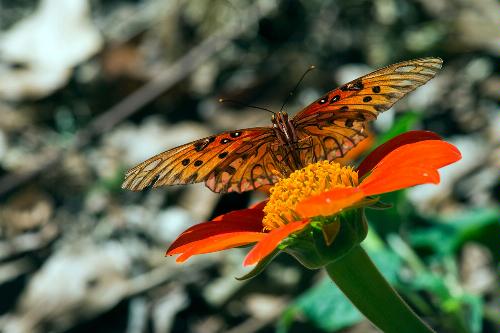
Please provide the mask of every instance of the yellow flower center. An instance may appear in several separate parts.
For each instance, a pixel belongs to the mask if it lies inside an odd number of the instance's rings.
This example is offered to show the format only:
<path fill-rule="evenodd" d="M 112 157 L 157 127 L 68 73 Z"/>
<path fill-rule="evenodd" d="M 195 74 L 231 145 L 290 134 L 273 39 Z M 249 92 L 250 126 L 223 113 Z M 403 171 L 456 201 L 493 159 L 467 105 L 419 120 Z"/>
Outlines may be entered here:
<path fill-rule="evenodd" d="M 304 199 L 316 195 L 334 188 L 354 187 L 358 185 L 358 174 L 351 166 L 343 166 L 335 162 L 321 161 L 307 166 L 302 169 L 294 171 L 288 178 L 282 179 L 271 189 L 269 201 L 264 209 L 265 216 L 263 220 L 264 230 L 271 230 L 282 226 L 293 221 L 300 220 L 300 216 L 294 211 L 297 204 Z"/>

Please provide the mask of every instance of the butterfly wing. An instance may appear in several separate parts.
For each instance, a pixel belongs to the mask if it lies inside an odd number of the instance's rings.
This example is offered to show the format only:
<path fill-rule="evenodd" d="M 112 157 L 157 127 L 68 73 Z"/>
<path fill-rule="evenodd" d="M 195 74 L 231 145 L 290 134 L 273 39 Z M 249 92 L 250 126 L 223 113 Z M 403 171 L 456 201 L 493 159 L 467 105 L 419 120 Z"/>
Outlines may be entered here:
<path fill-rule="evenodd" d="M 195 183 L 204 181 L 209 188 L 215 192 L 241 192 L 276 182 L 274 159 L 268 153 L 268 144 L 274 142 L 275 138 L 272 128 L 260 127 L 227 132 L 195 141 L 163 152 L 145 161 L 131 169 L 126 173 L 122 188 L 138 191 L 150 186 L 155 187 L 166 185 L 184 184 Z"/>
<path fill-rule="evenodd" d="M 312 151 L 302 153 L 306 161 L 326 159 L 331 160 L 342 156 L 366 137 L 365 128 L 367 122 L 376 118 L 378 114 L 389 109 L 396 102 L 410 92 L 433 78 L 442 66 L 442 60 L 438 58 L 421 58 L 402 62 L 387 66 L 343 85 L 320 98 L 298 113 L 292 120 L 297 132 L 298 140 L 311 140 Z"/>
<path fill-rule="evenodd" d="M 343 155 L 366 137 L 365 130 L 366 122 L 376 118 L 379 113 L 385 111 L 406 94 L 431 79 L 441 67 L 443 61 L 438 58 L 425 58 L 403 62 L 385 67 L 346 84 L 330 92 L 298 113 L 292 120 L 299 142 L 298 147 L 301 160 L 305 164 L 325 159 L 332 160 Z M 155 186 L 196 183 L 204 181 L 209 188 L 215 192 L 241 192 L 257 188 L 263 185 L 275 183 L 282 168 L 279 157 L 273 149 L 279 148 L 280 144 L 272 128 L 261 127 L 228 132 L 206 138 L 166 151 L 147 160 L 128 171 L 122 187 L 137 191 L 149 186 Z"/>
<path fill-rule="evenodd" d="M 368 136 L 365 130 L 365 120 L 359 119 L 357 114 L 352 114 L 347 117 L 343 115 L 334 116 L 326 114 L 317 118 L 318 123 L 306 124 L 296 129 L 296 131 L 301 147 L 299 152 L 301 161 L 305 165 L 324 160 L 332 161 L 337 158 L 344 157 L 345 154 Z"/>

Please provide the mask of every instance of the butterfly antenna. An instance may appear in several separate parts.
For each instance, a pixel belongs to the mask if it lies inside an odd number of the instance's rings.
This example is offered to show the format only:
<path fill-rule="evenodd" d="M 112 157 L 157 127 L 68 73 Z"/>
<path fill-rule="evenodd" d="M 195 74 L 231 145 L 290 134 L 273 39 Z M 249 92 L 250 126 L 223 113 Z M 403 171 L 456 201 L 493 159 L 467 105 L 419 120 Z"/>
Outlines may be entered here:
<path fill-rule="evenodd" d="M 225 99 L 220 98 L 219 101 L 221 103 L 230 103 L 245 107 L 257 109 L 262 110 L 275 114 L 276 113 L 268 109 L 261 107 L 250 105 L 245 104 L 238 101 L 233 100 Z"/>
<path fill-rule="evenodd" d="M 303 74 L 297 83 L 292 91 L 290 91 L 290 92 L 285 99 L 282 106 L 281 105 L 280 112 L 281 112 L 289 100 L 295 93 L 298 88 L 305 77 L 309 72 L 316 68 L 314 65 L 311 65 Z"/>

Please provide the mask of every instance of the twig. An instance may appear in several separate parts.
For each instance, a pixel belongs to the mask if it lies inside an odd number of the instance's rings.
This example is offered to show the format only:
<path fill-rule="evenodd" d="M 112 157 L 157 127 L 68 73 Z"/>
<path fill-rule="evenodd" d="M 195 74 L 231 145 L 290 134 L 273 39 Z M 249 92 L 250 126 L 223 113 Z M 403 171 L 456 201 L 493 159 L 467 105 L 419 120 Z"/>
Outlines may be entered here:
<path fill-rule="evenodd" d="M 276 7 L 268 6 L 259 9 L 257 5 L 252 5 L 248 8 L 241 11 L 247 15 L 237 18 L 238 22 L 230 22 L 196 46 L 180 59 L 160 73 L 152 80 L 90 122 L 85 128 L 77 132 L 75 141 L 67 149 L 62 149 L 45 163 L 28 172 L 19 174 L 11 173 L 0 178 L 0 196 L 3 196 L 49 169 L 57 166 L 67 153 L 81 148 L 88 144 L 91 139 L 108 131 L 152 101 L 179 82 L 184 79 L 207 60 L 225 47 L 234 39 L 256 24 L 259 20 Z"/>
<path fill-rule="evenodd" d="M 0 285 L 12 280 L 35 269 L 33 263 L 27 258 L 21 258 L 0 265 Z"/>
<path fill-rule="evenodd" d="M 266 318 L 260 318 L 252 317 L 248 319 L 242 323 L 226 331 L 225 333 L 253 333 L 261 330 L 265 327 L 271 324 L 277 320 L 286 307 L 287 301 L 285 298 L 282 303 L 277 303 L 270 313 L 268 311 Z"/>
<path fill-rule="evenodd" d="M 34 251 L 39 249 L 45 246 L 52 241 L 57 237 L 59 233 L 59 229 L 53 224 L 47 224 L 39 231 L 33 234 L 26 234 L 20 235 L 10 240 L 0 241 L 0 261 L 5 260 L 12 256 L 19 255 L 20 253 Z"/>

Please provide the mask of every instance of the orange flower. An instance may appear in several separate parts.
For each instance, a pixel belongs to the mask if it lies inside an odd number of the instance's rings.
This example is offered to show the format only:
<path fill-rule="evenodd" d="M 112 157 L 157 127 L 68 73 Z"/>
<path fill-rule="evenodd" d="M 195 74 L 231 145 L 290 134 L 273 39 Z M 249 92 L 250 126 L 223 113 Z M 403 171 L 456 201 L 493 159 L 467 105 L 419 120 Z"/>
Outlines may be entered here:
<path fill-rule="evenodd" d="M 286 238 L 300 237 L 316 217 L 331 217 L 348 210 L 372 205 L 376 200 L 372 196 L 426 183 L 439 183 L 438 169 L 459 160 L 461 156 L 459 151 L 451 144 L 443 141 L 435 133 L 424 131 L 411 131 L 394 138 L 376 149 L 356 168 L 342 166 L 335 162 L 324 161 L 309 165 L 291 174 L 288 178 L 280 180 L 272 189 L 269 199 L 250 208 L 232 212 L 220 216 L 211 221 L 196 225 L 186 230 L 175 240 L 167 251 L 167 255 L 179 255 L 177 261 L 182 262 L 194 255 L 218 251 L 256 243 L 244 260 L 244 266 L 258 263 L 275 251 L 285 246 L 293 246 L 293 239 L 289 242 L 284 242 Z"/>

